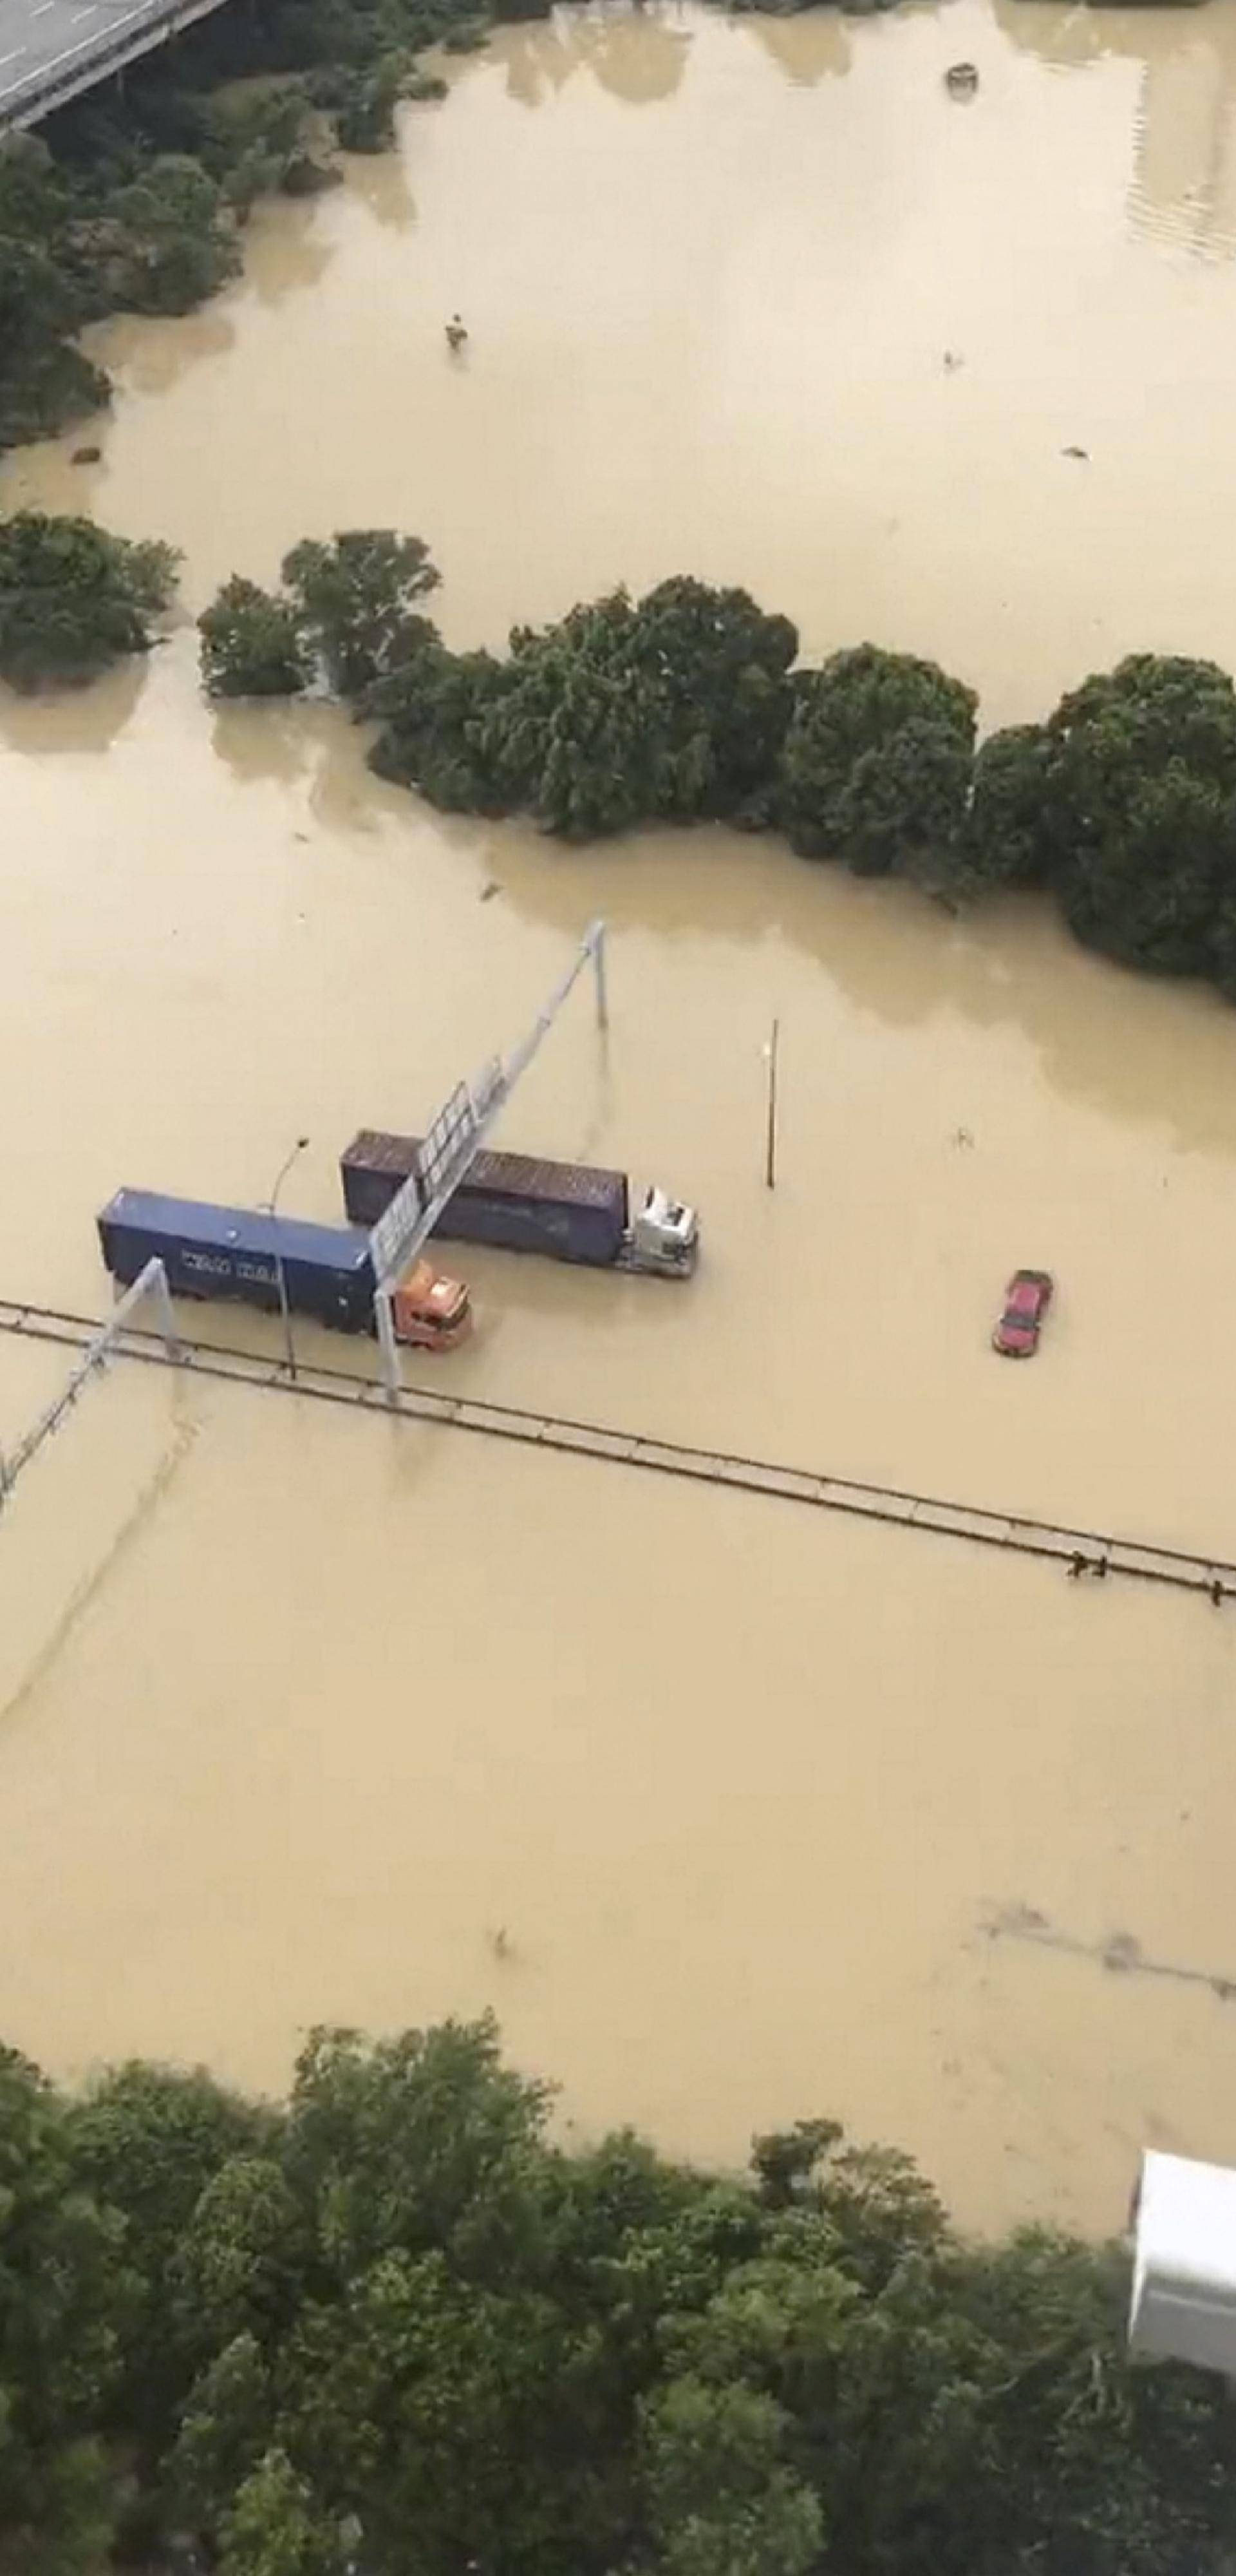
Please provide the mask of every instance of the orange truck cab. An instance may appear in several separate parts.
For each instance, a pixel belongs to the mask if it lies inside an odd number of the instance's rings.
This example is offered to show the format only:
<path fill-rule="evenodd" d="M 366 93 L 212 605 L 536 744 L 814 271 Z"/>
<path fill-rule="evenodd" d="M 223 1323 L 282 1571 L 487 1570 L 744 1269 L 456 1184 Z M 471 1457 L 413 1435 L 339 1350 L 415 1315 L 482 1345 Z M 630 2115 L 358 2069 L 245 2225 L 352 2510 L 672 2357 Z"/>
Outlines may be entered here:
<path fill-rule="evenodd" d="M 392 1298 L 393 1321 L 397 1341 L 434 1350 L 450 1350 L 470 1332 L 472 1319 L 469 1291 L 464 1282 L 436 1271 L 426 1259 L 418 1259 L 399 1283 Z"/>

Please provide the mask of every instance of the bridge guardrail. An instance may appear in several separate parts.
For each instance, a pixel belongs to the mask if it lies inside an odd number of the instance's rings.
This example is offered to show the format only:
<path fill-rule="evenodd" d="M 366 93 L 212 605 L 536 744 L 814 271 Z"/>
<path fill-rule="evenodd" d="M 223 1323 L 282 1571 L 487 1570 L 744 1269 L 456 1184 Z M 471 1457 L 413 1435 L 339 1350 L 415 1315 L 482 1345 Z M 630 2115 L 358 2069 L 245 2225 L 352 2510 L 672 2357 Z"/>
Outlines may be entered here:
<path fill-rule="evenodd" d="M 34 123 L 68 101 L 223 4 L 223 0 L 144 0 L 121 19 L 36 66 L 0 94 L 0 132 Z"/>

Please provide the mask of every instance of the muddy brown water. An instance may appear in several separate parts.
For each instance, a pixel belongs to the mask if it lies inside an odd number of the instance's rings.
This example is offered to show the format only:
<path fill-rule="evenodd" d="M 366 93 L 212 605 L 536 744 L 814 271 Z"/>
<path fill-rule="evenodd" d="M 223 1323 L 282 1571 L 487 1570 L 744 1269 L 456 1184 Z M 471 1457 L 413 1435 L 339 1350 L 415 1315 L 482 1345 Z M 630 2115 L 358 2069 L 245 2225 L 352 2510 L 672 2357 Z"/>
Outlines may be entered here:
<path fill-rule="evenodd" d="M 249 1394 L 113 1371 L 28 1476 L 0 1535 L 0 2025 L 67 2074 L 130 2048 L 196 2057 L 273 2086 L 314 2018 L 388 2024 L 493 2002 L 520 2061 L 559 2076 L 577 2128 L 631 2117 L 675 2149 L 737 2161 L 753 2128 L 822 2108 L 920 2154 L 967 2218 L 1031 2211 L 1118 2225 L 1142 2143 L 1236 2156 L 1228 2003 L 1203 1984 L 1103 1964 L 1118 1934 L 1152 1963 L 1231 1978 L 1231 1615 L 941 1543 Z M 1078 952 L 1038 903 L 996 904 L 971 922 L 714 831 L 566 854 L 521 828 L 441 821 L 368 776 L 358 735 L 328 709 L 206 711 L 185 623 L 149 663 L 68 702 L 0 705 L 3 931 L 0 941 L 0 1294 L 101 1309 L 92 1212 L 120 1181 L 253 1201 L 303 1131 L 288 1207 L 336 1214 L 335 1155 L 358 1123 L 416 1125 L 455 1079 L 522 1031 L 592 913 L 611 923 L 613 1026 L 602 1047 L 581 991 L 506 1116 L 505 1142 L 624 1163 L 699 1200 L 706 1260 L 689 1290 L 465 1252 L 480 1330 L 433 1383 L 1234 1555 L 1232 1281 L 1236 1266 L 1236 1016 L 1206 995 L 1123 976 Z M 1138 644 L 1236 655 L 1225 429 L 1236 359 L 1235 13 L 957 4 L 873 22 L 566 11 L 449 67 L 450 101 L 406 115 L 399 155 L 355 165 L 330 199 L 260 215 L 242 283 L 183 324 L 115 323 L 94 336 L 119 385 L 97 467 L 71 467 L 73 438 L 5 461 L 0 499 L 72 505 L 183 546 L 189 611 L 235 566 L 265 577 L 302 532 L 395 520 L 433 541 L 451 638 L 488 641 L 607 582 L 685 570 L 746 581 L 818 650 L 867 634 L 936 654 L 979 686 L 988 722 L 1033 713 L 1086 669 Z M 1000 1367 L 985 1337 L 1014 1263 L 1051 1265 L 1060 1299 L 1033 1369 Z M 0 1340 L 0 1438 L 11 1437 L 56 1385 L 60 1356 Z M 763 1187 L 763 1048 L 781 1021 L 780 1182 Z M 979 65 L 978 97 L 953 104 L 942 72 L 963 55 Z M 274 1350 L 263 1321 L 210 1316 L 212 1332 Z M 473 334 L 457 366 L 440 334 L 456 306 Z M 1075 1948 L 1018 1936 L 1025 1907 Z"/>

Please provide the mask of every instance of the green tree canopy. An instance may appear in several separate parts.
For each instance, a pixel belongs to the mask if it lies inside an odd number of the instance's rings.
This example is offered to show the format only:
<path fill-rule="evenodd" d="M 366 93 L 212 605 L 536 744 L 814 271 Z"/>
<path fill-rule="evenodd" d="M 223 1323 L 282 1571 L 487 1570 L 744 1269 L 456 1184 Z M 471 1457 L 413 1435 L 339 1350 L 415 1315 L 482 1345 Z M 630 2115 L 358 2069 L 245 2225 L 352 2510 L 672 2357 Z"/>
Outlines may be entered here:
<path fill-rule="evenodd" d="M 240 2487 L 223 2523 L 219 2576 L 344 2576 L 345 2557 L 338 2531 L 322 2517 L 308 2480 L 298 2474 L 281 2448 L 268 2451 Z"/>
<path fill-rule="evenodd" d="M 414 787 L 443 810 L 500 813 L 506 808 L 506 788 L 497 760 L 488 753 L 492 717 L 509 680 L 508 666 L 484 651 L 453 654 L 435 640 L 400 669 L 374 685 L 363 700 L 364 711 L 380 719 L 381 730 L 369 756 L 376 773 Z"/>
<path fill-rule="evenodd" d="M 379 681 L 421 654 L 434 638 L 434 629 L 420 613 L 419 603 L 439 585 L 440 576 L 423 541 L 388 530 L 354 530 L 325 541 L 305 539 L 284 560 L 282 576 L 306 642 L 319 661 L 331 688 L 347 700 L 358 701 Z"/>
<path fill-rule="evenodd" d="M 87 520 L 26 511 L 0 522 L 0 677 L 21 690 L 52 682 L 84 682 L 120 657 L 150 648 L 152 619 L 169 604 L 175 585 L 176 551 L 155 541 L 134 542 L 109 535 Z"/>
<path fill-rule="evenodd" d="M 217 697 L 293 696 L 305 688 L 311 675 L 311 662 L 295 608 L 290 601 L 238 575 L 230 577 L 198 621 L 203 682 L 208 694 Z"/>
<path fill-rule="evenodd" d="M 1211 662 L 1136 654 L 1064 698 L 1050 721 L 1049 805 L 1057 887 L 1067 917 L 1078 936 L 1122 959 L 1166 971 L 1204 973 L 1222 963 L 1219 928 L 1236 902 L 1236 692 L 1228 675 Z"/>
<path fill-rule="evenodd" d="M 447 657 L 420 667 L 397 705 L 389 694 L 372 701 L 388 720 L 376 762 L 386 775 L 404 776 L 441 801 L 492 810 L 529 810 L 549 830 L 573 838 L 618 831 L 648 820 L 687 821 L 706 816 L 764 816 L 792 698 L 787 673 L 798 643 L 790 620 L 767 615 L 741 590 L 717 590 L 685 577 L 664 582 L 637 604 L 623 590 L 574 610 L 548 629 L 515 629 L 508 662 L 498 666 L 487 656 Z"/>
<path fill-rule="evenodd" d="M 839 858 L 864 875 L 924 869 L 953 843 L 965 823 L 975 728 L 976 694 L 931 663 L 868 644 L 835 654 L 819 670 L 800 674 L 781 764 L 779 812 L 795 848 L 806 856 Z"/>
<path fill-rule="evenodd" d="M 987 886 L 1042 884 L 1051 877 L 1056 857 L 1053 829 L 1056 747 L 1046 726 L 1026 724 L 997 731 L 981 743 L 975 756 L 971 805 L 965 837 L 965 853 L 976 892 Z"/>
<path fill-rule="evenodd" d="M 110 395 L 107 377 L 64 337 L 82 318 L 78 294 L 61 266 L 38 244 L 0 230 L 0 447 L 49 433 L 103 405 Z"/>
<path fill-rule="evenodd" d="M 10 2052 L 0 2059 L 0 2562 L 25 2576 L 92 2576 L 118 2501 L 153 2559 L 170 2532 L 193 2533 L 227 2576 L 613 2576 L 1111 2576 L 1224 2576 L 1236 2537 L 1236 2423 L 1220 2382 L 1178 2367 L 1130 2367 L 1125 2351 L 1128 2258 L 1041 2230 L 970 2244 L 904 2155 L 848 2146 L 835 2122 L 816 2118 L 756 2139 L 751 2183 L 693 2172 L 624 2133 L 572 2155 L 549 2134 L 547 2089 L 505 2065 L 489 2020 L 367 2044 L 348 2032 L 314 2034 L 284 2107 L 248 2106 L 204 2078 L 131 2065 L 71 2103 Z"/>
<path fill-rule="evenodd" d="M 662 2576 L 805 2576 L 820 2564 L 824 2524 L 820 2500 L 788 2464 L 793 2418 L 767 2394 L 737 2381 L 719 2386 L 686 2377 L 672 2380 L 642 2411 L 643 2471 L 651 2527 Z"/>
<path fill-rule="evenodd" d="M 110 2072 L 88 2095 L 68 2106 L 69 2133 L 75 2168 L 98 2205 L 118 2214 L 124 2228 L 132 2291 L 119 2341 L 121 2418 L 151 2460 L 162 2452 L 173 2432 L 193 2378 L 213 2346 L 205 2321 L 183 2296 L 185 2243 L 203 2195 L 235 2156 L 259 2149 L 272 2133 L 271 2116 L 239 2099 L 202 2071 L 188 2073 L 133 2061 Z"/>
<path fill-rule="evenodd" d="M 31 2065 L 11 2049 L 0 2050 L 0 2533 L 7 2536 L 6 2563 L 32 2575 L 72 2576 L 93 2566 L 112 2528 L 114 2479 L 102 2436 L 118 2379 L 120 2346 L 135 2289 L 123 2261 L 124 2227 L 117 2212 L 87 2191 L 73 2165 L 67 2108 Z"/>
<path fill-rule="evenodd" d="M 105 192 L 96 215 L 79 217 L 68 230 L 67 254 L 85 300 L 95 310 L 127 309 L 154 314 L 182 314 L 212 294 L 240 269 L 240 247 L 222 192 L 198 160 L 188 155 L 161 155 L 148 160 L 138 174 Z"/>

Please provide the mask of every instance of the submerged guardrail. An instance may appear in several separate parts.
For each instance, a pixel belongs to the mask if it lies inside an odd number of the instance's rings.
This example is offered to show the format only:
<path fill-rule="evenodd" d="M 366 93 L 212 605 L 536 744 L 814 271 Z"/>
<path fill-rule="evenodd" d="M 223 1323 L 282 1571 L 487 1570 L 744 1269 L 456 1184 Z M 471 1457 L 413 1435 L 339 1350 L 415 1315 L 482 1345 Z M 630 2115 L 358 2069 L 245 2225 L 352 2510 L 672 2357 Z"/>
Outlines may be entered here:
<path fill-rule="evenodd" d="M 184 1339 L 173 1353 L 159 1335 L 131 1327 L 115 1336 L 113 1356 L 162 1367 L 185 1367 L 191 1374 L 454 1430 L 766 1497 L 1053 1561 L 1076 1580 L 1128 1579 L 1195 1591 L 1218 1605 L 1236 1597 L 1236 1562 L 1006 1510 L 974 1505 L 553 1414 L 414 1386 L 403 1386 L 392 1401 L 384 1383 L 342 1368 L 275 1362 L 262 1355 Z M 0 1299 L 0 1333 L 84 1348 L 101 1330 L 98 1318 Z"/>
<path fill-rule="evenodd" d="M 15 72 L 7 84 L 0 82 L 0 131 L 32 125 L 93 85 L 119 71 L 184 28 L 224 4 L 224 0 L 135 0 L 126 11 L 101 16 L 99 27 L 47 59 L 34 62 L 26 73 Z M 12 58 L 20 61 L 24 46 Z"/>

